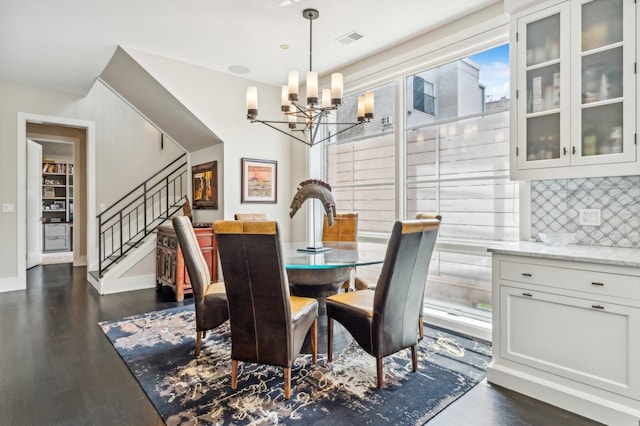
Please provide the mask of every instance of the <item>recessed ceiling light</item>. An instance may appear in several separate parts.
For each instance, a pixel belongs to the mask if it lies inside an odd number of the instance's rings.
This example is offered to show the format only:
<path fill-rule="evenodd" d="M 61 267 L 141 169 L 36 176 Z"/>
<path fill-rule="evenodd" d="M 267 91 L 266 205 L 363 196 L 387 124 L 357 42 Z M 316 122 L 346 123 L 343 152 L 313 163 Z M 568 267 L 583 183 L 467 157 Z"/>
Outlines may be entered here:
<path fill-rule="evenodd" d="M 281 47 L 279 48 L 283 50 L 287 50 L 289 49 L 289 45 L 287 44 L 282 44 L 278 47 Z"/>
<path fill-rule="evenodd" d="M 250 69 L 244 66 L 240 65 L 232 65 L 228 67 L 228 69 L 229 71 L 236 74 L 246 74 L 250 72 Z"/>

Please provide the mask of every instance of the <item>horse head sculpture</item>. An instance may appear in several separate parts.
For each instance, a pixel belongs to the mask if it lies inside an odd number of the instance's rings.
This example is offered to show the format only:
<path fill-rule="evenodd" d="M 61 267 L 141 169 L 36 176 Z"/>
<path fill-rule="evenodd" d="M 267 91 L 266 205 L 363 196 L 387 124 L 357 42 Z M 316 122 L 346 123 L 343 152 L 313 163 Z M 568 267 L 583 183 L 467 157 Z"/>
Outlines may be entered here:
<path fill-rule="evenodd" d="M 315 198 L 321 200 L 327 216 L 329 226 L 333 226 L 334 220 L 336 213 L 335 200 L 331 192 L 331 187 L 328 183 L 318 179 L 308 179 L 300 183 L 292 200 L 290 208 L 290 217 L 292 218 L 302 205 L 308 198 Z"/>

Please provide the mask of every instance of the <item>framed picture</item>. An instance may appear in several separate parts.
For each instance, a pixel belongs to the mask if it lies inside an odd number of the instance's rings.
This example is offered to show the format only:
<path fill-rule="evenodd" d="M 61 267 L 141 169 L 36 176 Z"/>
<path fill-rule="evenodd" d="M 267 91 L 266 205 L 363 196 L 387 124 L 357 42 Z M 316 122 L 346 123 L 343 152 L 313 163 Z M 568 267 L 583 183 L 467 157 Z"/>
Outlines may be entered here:
<path fill-rule="evenodd" d="M 55 197 L 55 191 L 53 187 L 45 187 L 47 186 L 43 187 L 43 197 L 46 198 L 51 198 Z"/>
<path fill-rule="evenodd" d="M 242 169 L 241 178 L 242 184 L 241 203 L 277 203 L 277 162 L 270 160 L 264 160 L 241 158 L 241 165 Z"/>
<path fill-rule="evenodd" d="M 217 161 L 197 165 L 192 167 L 192 191 L 193 209 L 218 209 Z"/>

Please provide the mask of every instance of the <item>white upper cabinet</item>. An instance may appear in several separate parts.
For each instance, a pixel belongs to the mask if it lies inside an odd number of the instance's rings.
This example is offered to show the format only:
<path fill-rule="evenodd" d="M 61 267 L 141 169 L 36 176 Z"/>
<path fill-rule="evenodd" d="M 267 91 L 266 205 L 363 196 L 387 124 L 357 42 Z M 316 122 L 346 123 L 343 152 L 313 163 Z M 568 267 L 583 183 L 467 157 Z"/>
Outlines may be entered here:
<path fill-rule="evenodd" d="M 534 10 L 529 9 L 512 17 L 512 72 L 514 88 L 511 126 L 511 179 L 542 179 L 640 174 L 636 142 L 636 76 L 635 69 L 636 47 L 635 39 L 636 7 L 633 0 L 573 0 L 561 2 L 546 2 Z"/>

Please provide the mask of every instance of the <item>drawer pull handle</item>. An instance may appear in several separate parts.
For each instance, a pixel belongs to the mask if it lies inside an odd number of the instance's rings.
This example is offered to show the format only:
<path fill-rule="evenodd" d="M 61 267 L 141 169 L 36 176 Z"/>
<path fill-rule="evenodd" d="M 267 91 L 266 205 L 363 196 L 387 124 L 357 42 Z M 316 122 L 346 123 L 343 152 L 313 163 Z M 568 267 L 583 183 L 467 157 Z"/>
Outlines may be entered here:
<path fill-rule="evenodd" d="M 522 276 L 531 277 L 532 277 L 532 274 L 530 273 L 522 273 Z"/>
<path fill-rule="evenodd" d="M 598 305 L 592 305 L 592 308 L 597 309 L 604 310 L 604 306 Z"/>
<path fill-rule="evenodd" d="M 592 282 L 591 284 L 595 286 L 604 286 L 604 283 L 598 282 Z"/>
<path fill-rule="evenodd" d="M 530 293 L 522 293 L 522 295 L 527 297 L 531 297 L 534 296 Z"/>

